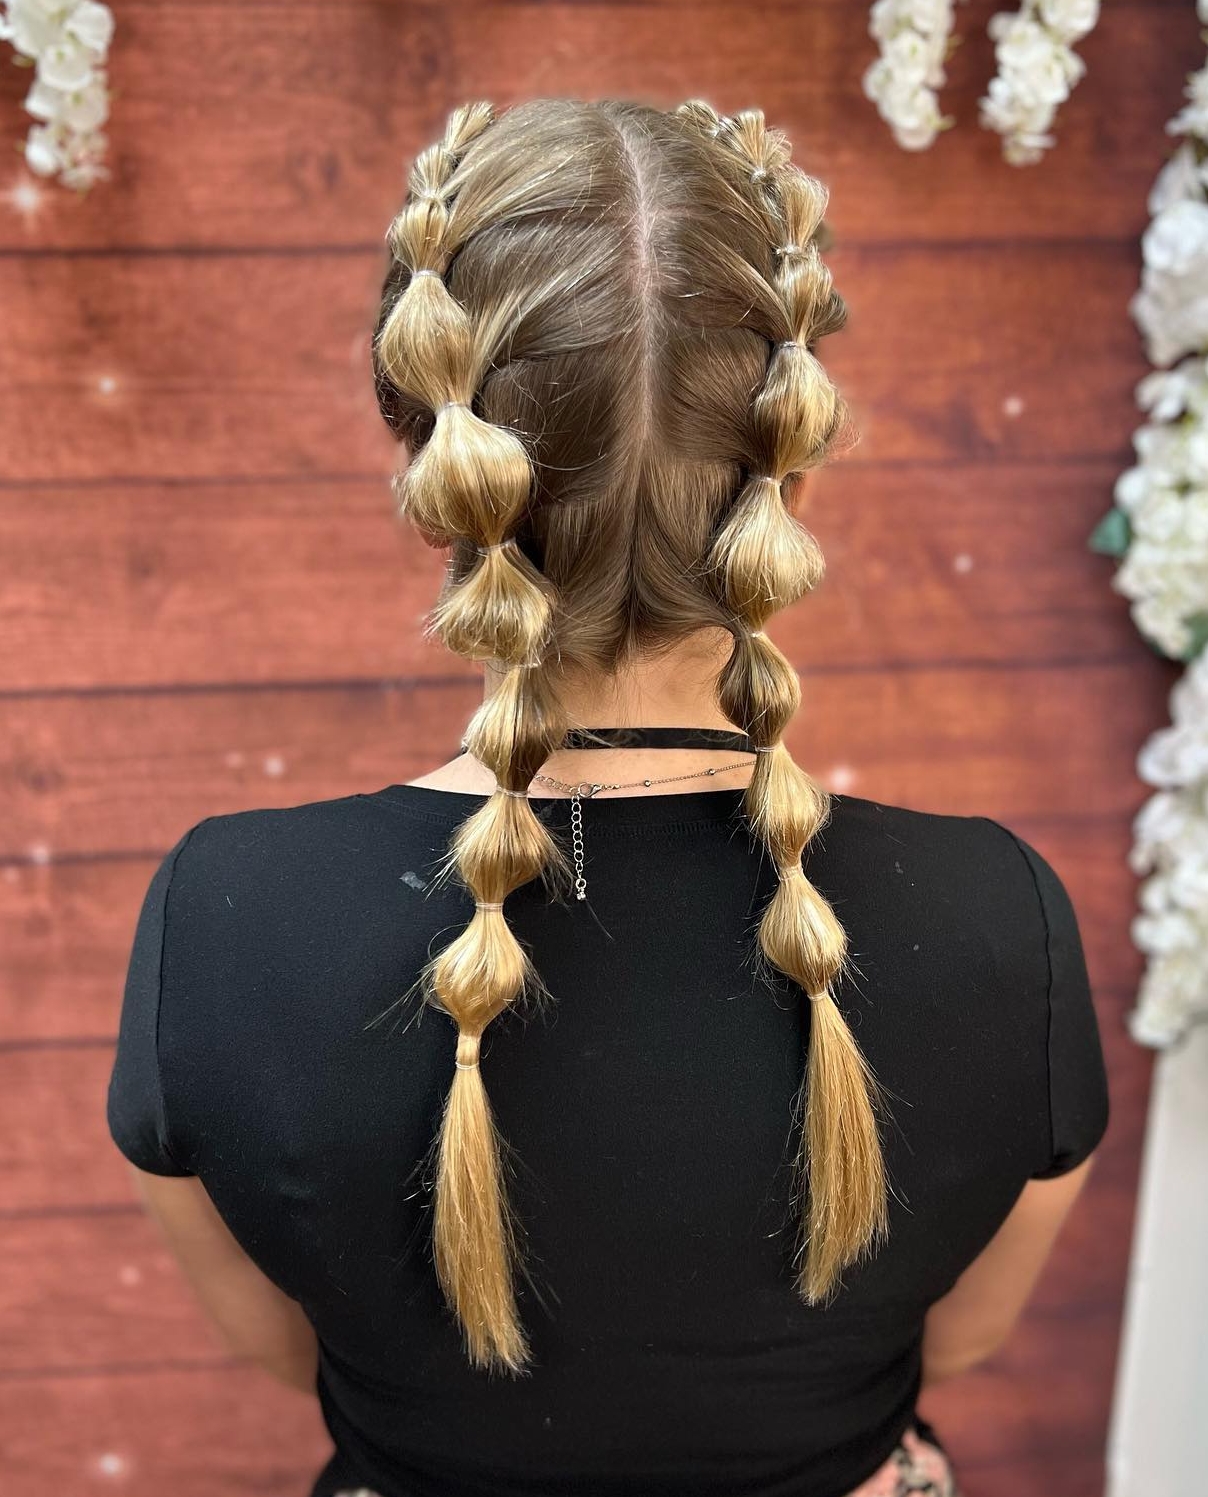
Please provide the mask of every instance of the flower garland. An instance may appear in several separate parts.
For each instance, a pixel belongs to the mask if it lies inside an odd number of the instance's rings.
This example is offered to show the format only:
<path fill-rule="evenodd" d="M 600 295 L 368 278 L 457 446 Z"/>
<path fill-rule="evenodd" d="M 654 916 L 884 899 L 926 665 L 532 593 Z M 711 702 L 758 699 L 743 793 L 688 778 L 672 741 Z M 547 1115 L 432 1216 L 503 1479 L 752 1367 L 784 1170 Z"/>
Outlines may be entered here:
<path fill-rule="evenodd" d="M 1187 105 L 1167 126 L 1168 133 L 1187 137 L 1158 175 L 1148 201 L 1153 220 L 1142 239 L 1143 277 L 1130 309 L 1145 338 L 1149 359 L 1160 368 L 1139 382 L 1136 401 L 1149 417 L 1132 438 L 1137 460 L 1115 483 L 1115 505 L 1090 537 L 1092 548 L 1121 560 L 1111 586 L 1130 599 L 1132 617 L 1145 638 L 1162 654 L 1189 664 L 1171 695 L 1171 726 L 1154 733 L 1137 756 L 1138 777 L 1157 790 L 1134 820 L 1130 867 L 1141 879 L 1140 912 L 1132 923 L 1133 940 L 1149 959 L 1128 1025 L 1135 1040 L 1154 1047 L 1171 1044 L 1208 1016 L 1208 650 L 1208 309 L 1208 64 L 1188 80 Z M 1208 24 L 1208 0 L 1196 0 L 1200 20 Z"/>
<path fill-rule="evenodd" d="M 102 163 L 107 141 L 100 128 L 109 116 L 109 97 L 105 64 L 114 28 L 113 14 L 106 5 L 87 0 L 0 0 L 0 39 L 10 40 L 18 56 L 13 60 L 36 67 L 35 79 L 24 101 L 27 112 L 39 122 L 30 128 L 24 149 L 28 169 L 43 177 L 55 176 L 68 187 L 86 188 L 110 173 Z"/>
<path fill-rule="evenodd" d="M 1015 166 L 1035 163 L 1054 142 L 1048 133 L 1058 108 L 1085 72 L 1085 65 L 1071 47 L 1093 29 L 1099 16 L 1099 0 L 1023 0 L 1018 11 L 994 14 L 987 27 L 995 46 L 997 72 L 979 103 L 981 124 L 1002 134 L 1004 159 Z M 921 151 L 930 147 L 940 131 L 950 128 L 955 121 L 940 112 L 937 90 L 947 81 L 943 66 L 953 51 L 954 0 L 877 0 L 871 9 L 869 30 L 880 46 L 879 57 L 864 71 L 863 89 L 904 149 Z"/>
<path fill-rule="evenodd" d="M 928 149 L 940 131 L 951 127 L 954 121 L 940 112 L 937 91 L 947 81 L 943 66 L 952 49 L 953 0 L 876 0 L 871 11 L 869 32 L 880 44 L 880 56 L 867 68 L 862 81 L 865 95 L 876 104 L 880 115 L 890 126 L 899 145 L 906 150 Z"/>
<path fill-rule="evenodd" d="M 1018 12 L 995 13 L 988 24 L 988 33 L 995 42 L 997 73 L 988 86 L 987 94 L 979 101 L 981 124 L 1003 136 L 1003 157 L 1012 165 L 1035 164 L 1055 141 L 1049 133 L 1058 108 L 1085 73 L 1085 64 L 1071 47 L 1090 33 L 1099 19 L 1099 0 L 1024 0 Z"/>

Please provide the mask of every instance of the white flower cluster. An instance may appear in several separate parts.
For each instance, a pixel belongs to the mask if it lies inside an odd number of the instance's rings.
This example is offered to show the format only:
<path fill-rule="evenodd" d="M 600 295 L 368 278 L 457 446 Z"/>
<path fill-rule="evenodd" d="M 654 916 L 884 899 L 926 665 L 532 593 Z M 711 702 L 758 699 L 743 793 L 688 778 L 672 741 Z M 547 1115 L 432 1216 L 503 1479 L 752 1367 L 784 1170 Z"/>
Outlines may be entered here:
<path fill-rule="evenodd" d="M 997 72 L 980 103 L 981 123 L 1004 136 L 1004 157 L 1014 165 L 1034 164 L 1054 142 L 1049 132 L 1057 110 L 1085 72 L 1085 65 L 1072 48 L 1097 24 L 1100 0 L 1023 0 L 1018 11 L 993 15 L 987 29 L 995 44 Z M 946 81 L 944 67 L 953 45 L 954 0 L 878 0 L 872 5 L 869 30 L 879 44 L 880 54 L 864 73 L 863 88 L 904 149 L 922 150 L 931 146 L 937 134 L 954 123 L 940 111 L 937 91 Z"/>
<path fill-rule="evenodd" d="M 1195 1023 L 1208 1019 L 1208 652 L 1201 652 L 1171 693 L 1172 726 L 1153 735 L 1138 757 L 1138 773 L 1147 783 L 1161 787 L 1136 816 L 1130 866 L 1140 876 L 1148 875 L 1140 888 L 1141 913 L 1133 920 L 1132 938 L 1149 959 L 1129 1025 L 1133 1037 L 1145 1045 L 1164 1046 L 1176 1041 Z"/>
<path fill-rule="evenodd" d="M 1131 306 L 1153 362 L 1161 367 L 1138 385 L 1138 401 L 1150 419 L 1133 437 L 1138 463 L 1119 478 L 1114 499 L 1128 531 L 1113 586 L 1133 600 L 1133 619 L 1159 650 L 1191 663 L 1171 694 L 1171 726 L 1154 733 L 1137 756 L 1137 775 L 1157 790 L 1136 816 L 1130 866 L 1143 881 L 1132 937 L 1149 960 L 1128 1025 L 1135 1039 L 1150 1046 L 1168 1046 L 1208 1016 L 1208 634 L 1208 163 L 1208 67 L 1190 77 L 1186 107 L 1167 125 L 1170 133 L 1188 136 L 1158 176 L 1148 202 L 1153 219 L 1143 238 L 1143 283 Z M 1208 24 L 1208 0 L 1196 0 L 1200 19 Z"/>
<path fill-rule="evenodd" d="M 879 43 L 880 55 L 867 69 L 862 80 L 865 95 L 876 104 L 880 115 L 891 128 L 899 145 L 908 150 L 928 149 L 939 131 L 950 127 L 952 120 L 940 113 L 937 91 L 947 79 L 944 72 L 953 24 L 953 0 L 878 0 L 872 5 L 869 32 Z"/>
<path fill-rule="evenodd" d="M 29 131 L 24 155 L 30 169 L 41 176 L 57 176 L 66 185 L 83 189 L 109 173 L 102 163 L 107 141 L 100 129 L 108 117 L 109 98 L 105 65 L 114 27 L 112 11 L 95 0 L 8 0 L 0 5 L 0 38 L 11 41 L 16 52 L 36 65 L 35 79 L 24 102 L 27 110 L 38 122 Z"/>
<path fill-rule="evenodd" d="M 1203 159 L 1208 138 L 1208 66 L 1190 77 L 1186 92 L 1190 102 L 1167 126 L 1168 131 L 1198 137 L 1186 140 L 1158 174 L 1147 203 L 1153 218 L 1142 239 L 1143 265 L 1141 287 L 1130 307 L 1145 337 L 1150 361 L 1164 367 L 1181 355 L 1208 347 L 1208 166 Z"/>
<path fill-rule="evenodd" d="M 1058 107 L 1085 73 L 1085 64 L 1071 48 L 1094 28 L 1099 16 L 1099 0 L 1024 0 L 1018 11 L 994 14 L 987 28 L 995 44 L 997 71 L 980 103 L 981 124 L 1003 135 L 1003 156 L 1012 165 L 1034 164 L 1055 141 L 1049 132 Z"/>
<path fill-rule="evenodd" d="M 1139 630 L 1163 653 L 1177 659 L 1189 659 L 1204 642 L 1203 632 L 1208 616 L 1208 359 L 1201 355 L 1184 359 L 1174 370 L 1153 372 L 1137 386 L 1138 403 L 1151 417 L 1133 436 L 1138 462 L 1118 478 L 1114 493 L 1116 508 L 1127 517 L 1129 540 L 1123 560 L 1112 580 L 1112 587 L 1132 601 L 1131 615 Z"/>

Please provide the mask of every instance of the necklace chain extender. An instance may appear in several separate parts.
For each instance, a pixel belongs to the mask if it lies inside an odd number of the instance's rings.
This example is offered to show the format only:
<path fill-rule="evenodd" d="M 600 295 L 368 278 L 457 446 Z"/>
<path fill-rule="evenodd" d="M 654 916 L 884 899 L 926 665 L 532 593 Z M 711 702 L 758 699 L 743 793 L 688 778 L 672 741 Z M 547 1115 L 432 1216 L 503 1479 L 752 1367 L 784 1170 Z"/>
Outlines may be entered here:
<path fill-rule="evenodd" d="M 571 796 L 571 809 L 572 856 L 574 860 L 576 899 L 586 900 L 586 882 L 584 873 L 585 855 L 582 814 L 582 800 L 594 798 L 599 792 L 628 788 L 644 787 L 686 779 L 713 776 L 731 769 L 740 768 L 752 761 L 744 760 L 687 774 L 657 778 L 645 778 L 632 782 L 614 783 L 583 781 L 573 784 L 562 782 L 551 776 L 540 774 L 534 775 L 534 781 L 549 785 Z"/>

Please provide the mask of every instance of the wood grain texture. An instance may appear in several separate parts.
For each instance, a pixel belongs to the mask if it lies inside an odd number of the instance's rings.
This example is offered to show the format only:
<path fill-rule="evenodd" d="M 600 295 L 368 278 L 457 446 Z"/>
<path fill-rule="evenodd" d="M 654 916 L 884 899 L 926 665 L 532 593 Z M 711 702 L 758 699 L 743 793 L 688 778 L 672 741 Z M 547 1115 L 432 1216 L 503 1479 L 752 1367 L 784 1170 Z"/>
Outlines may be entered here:
<path fill-rule="evenodd" d="M 998 137 L 976 126 L 977 100 L 992 70 L 992 48 L 984 27 L 998 0 L 976 0 L 956 13 L 960 36 L 942 103 L 961 123 L 929 156 L 895 152 L 859 81 L 877 51 L 859 7 L 846 1 L 751 5 L 669 3 L 296 5 L 297 25 L 285 26 L 279 3 L 125 5 L 112 52 L 112 75 L 122 101 L 112 124 L 112 164 L 123 211 L 112 213 L 113 194 L 97 193 L 83 203 L 51 195 L 35 225 L 0 212 L 0 249 L 49 244 L 65 248 L 282 246 L 292 252 L 320 245 L 376 246 L 396 208 L 407 159 L 438 134 L 451 103 L 480 96 L 503 106 L 536 94 L 636 97 L 666 108 L 691 95 L 706 97 L 727 112 L 757 104 L 794 139 L 798 160 L 832 187 L 834 226 L 845 241 L 1135 239 L 1145 224 L 1144 197 L 1163 156 L 1170 79 L 1198 64 L 1196 22 L 1191 6 L 1115 2 L 1082 48 L 1089 74 L 1060 114 L 1060 156 L 1039 170 L 1011 172 L 1000 164 Z M 12 121 L 27 79 L 0 70 L 0 99 Z M 164 149 L 166 140 L 204 141 L 204 170 L 194 170 L 195 153 Z"/>
<path fill-rule="evenodd" d="M 6 1497 L 44 1497 L 47 1492 L 76 1497 L 111 1489 L 141 1497 L 225 1497 L 245 1493 L 263 1497 L 299 1497 L 331 1451 L 312 1401 L 276 1385 L 248 1366 L 201 1364 L 136 1365 L 127 1371 L 105 1365 L 80 1375 L 24 1376 L 0 1384 L 5 1404 L 2 1455 L 5 1461 Z"/>
<path fill-rule="evenodd" d="M 309 255 L 34 257 L 0 258 L 0 303 L 14 310 L 0 352 L 0 482 L 38 484 L 120 479 L 311 478 L 388 474 L 395 453 L 373 404 L 366 344 L 383 263 L 376 251 Z M 822 346 L 828 367 L 850 401 L 861 438 L 845 465 L 1106 458 L 1123 465 L 1136 415 L 1132 388 L 1146 367 L 1126 311 L 1137 277 L 1138 250 L 1130 243 L 845 247 L 830 256 L 836 279 L 852 307 L 849 326 Z"/>
<path fill-rule="evenodd" d="M 468 673 L 391 687 L 307 685 L 239 691 L 197 689 L 186 693 L 66 694 L 0 699 L 0 780 L 10 811 L 0 828 L 0 858 L 86 856 L 172 844 L 204 806 L 208 812 L 262 805 L 293 805 L 322 798 L 340 786 L 364 790 L 411 779 L 456 754 L 457 736 L 482 697 L 481 685 Z M 1072 812 L 1080 817 L 1125 819 L 1140 804 L 1137 786 L 1127 777 L 1131 754 L 1165 706 L 1159 683 L 1128 662 L 1067 668 L 1017 663 L 1001 667 L 806 673 L 803 705 L 788 738 L 796 756 L 824 784 L 874 798 L 952 814 L 987 814 L 1014 819 Z"/>
<path fill-rule="evenodd" d="M 298 483 L 120 483 L 105 487 L 0 488 L 0 552 L 11 560 L 7 578 L 0 581 L 0 692 L 225 682 L 239 685 L 447 674 L 457 664 L 422 636 L 422 624 L 439 588 L 444 561 L 396 518 L 386 480 Z M 1139 661 L 1144 653 L 1122 599 L 1104 608 L 1113 563 L 1089 551 L 1084 540 L 1108 503 L 1117 468 L 1103 460 L 1067 464 L 971 462 L 942 467 L 833 465 L 812 481 L 800 510 L 827 556 L 827 576 L 817 592 L 774 622 L 775 633 L 802 669 L 1008 663 L 1022 657 L 1073 665 L 1113 659 Z"/>
<path fill-rule="evenodd" d="M 991 1363 L 923 1401 L 955 1453 L 967 1497 L 1098 1497 L 1152 1058 L 1126 1032 L 1142 961 L 1127 937 L 1137 889 L 1125 861 L 1141 787 L 1134 755 L 1164 714 L 1174 672 L 1138 641 L 1105 561 L 1084 546 L 1129 455 L 1134 385 L 1147 368 L 1129 314 L 1149 186 L 1171 143 L 1162 130 L 1203 50 L 1189 0 L 1114 0 L 1082 49 L 1089 71 L 1058 119 L 1059 148 L 1035 169 L 1008 169 L 975 113 L 992 62 L 984 23 L 1002 0 L 962 4 L 945 103 L 961 124 L 920 155 L 898 151 L 859 86 L 873 53 L 865 6 L 842 0 L 442 4 L 386 0 L 126 0 L 113 51 L 112 181 L 82 200 L 43 185 L 40 211 L 25 218 L 0 183 L 0 707 L 0 1240 L 0 1461 L 6 1497 L 82 1496 L 110 1484 L 136 1497 L 301 1493 L 329 1450 L 314 1407 L 224 1356 L 140 1210 L 103 1118 L 125 960 L 146 882 L 168 846 L 205 815 L 347 795 L 419 776 L 449 757 L 481 691 L 475 672 L 420 638 L 442 562 L 395 523 L 386 479 L 396 454 L 374 411 L 366 364 L 386 226 L 399 201 L 405 162 L 462 99 L 487 96 L 501 105 L 537 92 L 761 105 L 832 189 L 833 269 L 852 316 L 824 351 L 863 435 L 847 458 L 812 481 L 804 514 L 829 558 L 825 584 L 770 629 L 801 672 L 806 700 L 789 738 L 798 758 L 834 788 L 932 811 L 997 817 L 1037 847 L 1067 884 L 1080 918 L 1111 1073 L 1113 1118 L 1097 1164 L 1017 1336 Z M 18 135 L 27 72 L 0 67 L 0 118 Z"/>

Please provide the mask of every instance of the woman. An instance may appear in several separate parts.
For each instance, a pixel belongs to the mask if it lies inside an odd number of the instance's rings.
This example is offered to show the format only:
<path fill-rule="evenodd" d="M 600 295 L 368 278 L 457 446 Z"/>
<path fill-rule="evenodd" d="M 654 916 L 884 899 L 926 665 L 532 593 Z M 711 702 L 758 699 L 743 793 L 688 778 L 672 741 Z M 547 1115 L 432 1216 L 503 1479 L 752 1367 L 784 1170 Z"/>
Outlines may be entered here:
<path fill-rule="evenodd" d="M 844 428 L 844 408 L 814 349 L 845 317 L 821 257 L 825 195 L 758 115 L 539 100 L 494 119 L 485 105 L 461 109 L 416 166 L 396 221 L 373 353 L 379 405 L 409 457 L 397 487 L 403 511 L 429 543 L 451 553 L 430 628 L 452 651 L 485 665 L 485 694 L 454 760 L 416 781 L 309 805 L 205 818 L 178 841 L 151 882 L 135 941 L 109 1098 L 110 1130 L 230 1347 L 318 1398 L 337 1451 L 312 1490 L 401 1497 L 572 1492 L 812 1497 L 957 1491 L 937 1435 L 915 1412 L 919 1390 L 979 1362 L 1001 1345 L 1025 1302 L 1108 1122 L 1103 1061 L 1077 925 L 1065 888 L 1038 852 L 993 820 L 922 813 L 821 790 L 785 746 L 801 685 L 763 626 L 820 580 L 817 543 L 792 515 L 802 476 L 830 455 Z"/>

